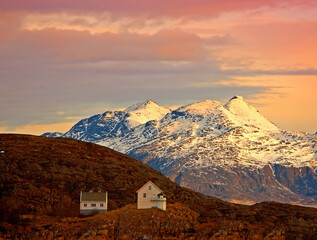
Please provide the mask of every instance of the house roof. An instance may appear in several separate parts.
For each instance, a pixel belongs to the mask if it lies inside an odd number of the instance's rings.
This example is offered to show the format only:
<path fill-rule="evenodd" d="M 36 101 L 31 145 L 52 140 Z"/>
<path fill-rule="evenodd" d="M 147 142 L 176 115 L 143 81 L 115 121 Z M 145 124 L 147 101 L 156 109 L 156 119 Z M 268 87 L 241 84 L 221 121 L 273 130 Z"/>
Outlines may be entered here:
<path fill-rule="evenodd" d="M 107 197 L 107 193 L 105 192 L 82 192 L 81 199 L 81 201 L 106 201 Z"/>
<path fill-rule="evenodd" d="M 151 183 L 154 187 L 155 187 L 161 192 L 163 192 L 160 188 L 151 181 L 149 181 L 145 184 L 138 190 L 135 192 L 138 192 L 145 187 Z"/>

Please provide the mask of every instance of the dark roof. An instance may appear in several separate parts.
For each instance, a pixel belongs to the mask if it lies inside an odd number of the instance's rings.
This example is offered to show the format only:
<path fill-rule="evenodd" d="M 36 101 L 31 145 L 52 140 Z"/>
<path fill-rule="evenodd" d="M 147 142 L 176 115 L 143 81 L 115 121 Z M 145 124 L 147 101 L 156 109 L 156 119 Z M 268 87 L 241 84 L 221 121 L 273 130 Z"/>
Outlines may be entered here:
<path fill-rule="evenodd" d="M 81 200 L 84 201 L 106 201 L 107 196 L 106 193 L 107 192 L 82 192 L 82 196 Z"/>

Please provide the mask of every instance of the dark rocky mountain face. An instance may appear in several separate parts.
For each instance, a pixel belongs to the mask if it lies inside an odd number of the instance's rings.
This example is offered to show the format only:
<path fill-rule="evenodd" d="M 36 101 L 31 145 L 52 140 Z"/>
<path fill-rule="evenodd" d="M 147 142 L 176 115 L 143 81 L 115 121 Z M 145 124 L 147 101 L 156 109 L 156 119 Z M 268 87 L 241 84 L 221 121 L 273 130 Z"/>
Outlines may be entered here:
<path fill-rule="evenodd" d="M 234 202 L 259 202 L 265 200 L 271 200 L 284 202 L 317 203 L 317 177 L 315 169 L 317 168 L 317 134 L 300 133 L 281 130 L 263 116 L 253 107 L 246 103 L 242 97 L 236 96 L 223 106 L 217 101 L 209 100 L 184 106 L 174 110 L 167 109 L 159 106 L 152 101 L 134 105 L 124 111 L 108 112 L 82 120 L 63 136 L 92 142 L 109 147 L 133 157 L 161 172 L 179 184 L 210 196 L 216 196 Z"/>
<path fill-rule="evenodd" d="M 108 111 L 102 114 L 96 115 L 89 118 L 82 120 L 72 127 L 72 129 L 63 136 L 65 137 L 72 138 L 85 141 L 94 142 L 101 140 L 105 138 L 111 138 L 124 135 L 126 133 L 130 132 L 131 128 L 127 119 L 129 117 L 129 113 L 117 111 L 114 112 Z"/>
<path fill-rule="evenodd" d="M 288 204 L 264 203 L 248 206 L 233 204 L 201 194 L 180 186 L 166 177 L 161 173 L 139 161 L 105 147 L 91 143 L 65 138 L 49 138 L 24 135 L 0 134 L 0 238 L 16 239 L 84 239 L 105 238 L 117 234 L 117 238 L 128 236 L 147 236 L 154 233 L 153 236 L 170 238 L 193 237 L 197 239 L 210 239 L 218 237 L 227 238 L 234 236 L 238 238 L 250 239 L 270 237 L 277 239 L 291 239 L 299 236 L 303 239 L 312 239 L 316 237 L 317 225 L 317 209 L 294 206 Z M 71 218 L 79 215 L 79 192 L 91 190 L 95 191 L 102 190 L 107 190 L 109 194 L 109 209 L 114 210 L 126 206 L 125 208 L 85 219 Z M 150 179 L 156 183 L 168 197 L 168 208 L 166 212 L 151 209 L 139 211 L 135 209 L 136 196 L 135 192 Z"/>
<path fill-rule="evenodd" d="M 63 133 L 59 132 L 49 132 L 42 134 L 42 136 L 47 137 L 62 137 L 63 135 Z"/>

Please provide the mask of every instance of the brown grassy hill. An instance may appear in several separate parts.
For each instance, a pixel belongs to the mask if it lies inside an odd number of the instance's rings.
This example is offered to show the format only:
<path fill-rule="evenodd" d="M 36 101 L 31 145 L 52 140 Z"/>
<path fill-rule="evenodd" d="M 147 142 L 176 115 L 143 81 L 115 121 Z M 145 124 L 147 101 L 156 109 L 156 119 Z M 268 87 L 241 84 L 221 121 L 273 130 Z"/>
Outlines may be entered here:
<path fill-rule="evenodd" d="M 285 225 L 281 224 L 274 224 L 268 217 L 265 223 L 256 220 L 250 221 L 245 221 L 241 219 L 226 219 L 221 217 L 206 222 L 202 222 L 198 213 L 178 203 L 168 204 L 166 212 L 158 209 L 151 209 L 137 210 L 135 204 L 130 204 L 120 209 L 111 211 L 87 218 L 82 219 L 78 218 L 65 218 L 58 222 L 52 222 L 44 224 L 35 224 L 33 227 L 34 231 L 26 237 L 30 239 L 112 239 L 216 239 L 316 239 L 315 230 L 310 228 L 303 220 L 298 222 L 298 219 Z M 285 220 L 289 220 L 293 217 L 288 216 L 289 210 L 286 210 L 284 214 Z M 272 211 L 277 210 L 273 205 Z"/>
<path fill-rule="evenodd" d="M 275 230 L 275 234 L 283 232 L 285 236 L 295 236 L 300 233 L 307 239 L 315 236 L 317 228 L 317 209 L 307 208 L 275 203 L 264 203 L 252 206 L 246 206 L 231 204 L 212 197 L 208 197 L 185 188 L 181 187 L 150 167 L 132 158 L 101 146 L 72 139 L 58 138 L 48 138 L 24 135 L 0 134 L 0 219 L 1 223 L 0 230 L 3 234 L 8 234 L 21 236 L 35 230 L 33 229 L 34 222 L 41 223 L 50 222 L 55 216 L 66 217 L 77 217 L 79 212 L 79 191 L 98 190 L 107 190 L 109 194 L 109 209 L 114 210 L 136 202 L 136 191 L 150 179 L 162 189 L 167 196 L 169 204 L 177 202 L 197 213 L 197 220 L 201 225 L 194 227 L 201 232 L 207 231 L 209 237 L 217 233 L 216 228 L 222 229 L 224 233 L 230 233 L 230 226 L 235 231 L 249 234 L 253 231 L 258 232 L 265 236 Z"/>
<path fill-rule="evenodd" d="M 0 139 L 0 151 L 4 151 L 0 156 L 0 167 L 1 171 L 0 180 L 0 191 L 2 200 L 7 201 L 11 199 L 15 201 L 15 205 L 25 209 L 28 213 L 37 212 L 35 213 L 58 215 L 60 208 L 69 210 L 71 206 L 78 212 L 80 191 L 99 190 L 107 190 L 109 194 L 109 210 L 116 209 L 136 201 L 136 191 L 150 179 L 160 187 L 168 196 L 168 202 L 178 201 L 186 204 L 199 212 L 211 205 L 231 207 L 232 205 L 223 201 L 197 193 L 189 189 L 183 188 L 171 181 L 162 174 L 137 160 L 105 147 L 90 143 L 76 140 L 63 138 L 57 139 L 24 135 L 9 135 L 1 134 Z M 63 213 L 75 216 L 75 213 Z M 7 208 L 12 208 L 11 203 Z"/>
<path fill-rule="evenodd" d="M 176 203 L 174 204 L 169 204 L 166 211 L 162 211 L 158 209 L 153 209 L 137 210 L 135 204 L 130 204 L 118 210 L 111 211 L 87 218 L 68 218 L 56 223 L 52 223 L 41 226 L 35 226 L 33 233 L 29 235 L 30 238 L 37 239 L 53 239 L 58 237 L 74 239 L 142 239 L 143 237 L 177 239 L 184 237 L 191 237 L 195 232 L 195 225 L 199 224 L 198 220 L 199 214 L 180 204 Z"/>

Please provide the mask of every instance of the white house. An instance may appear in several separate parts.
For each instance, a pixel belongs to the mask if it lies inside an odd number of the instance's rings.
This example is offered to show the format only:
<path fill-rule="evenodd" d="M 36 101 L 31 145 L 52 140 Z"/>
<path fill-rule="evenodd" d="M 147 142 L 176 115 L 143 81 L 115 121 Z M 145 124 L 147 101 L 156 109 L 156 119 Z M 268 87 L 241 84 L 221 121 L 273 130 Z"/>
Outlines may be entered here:
<path fill-rule="evenodd" d="M 139 209 L 158 208 L 162 210 L 166 210 L 166 197 L 161 189 L 156 186 L 152 181 L 148 181 L 147 183 L 140 188 L 137 192 L 137 209 Z"/>
<path fill-rule="evenodd" d="M 94 193 L 91 189 L 89 192 L 80 192 L 80 214 L 87 215 L 91 215 L 95 213 L 100 213 L 105 212 L 107 211 L 108 199 L 108 192 L 103 192 L 99 191 Z"/>

